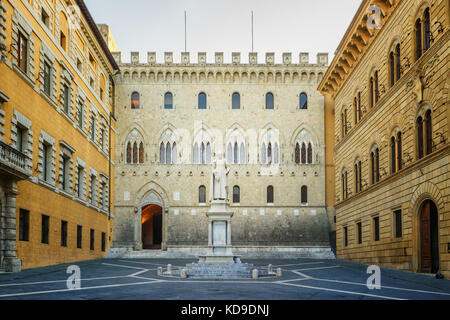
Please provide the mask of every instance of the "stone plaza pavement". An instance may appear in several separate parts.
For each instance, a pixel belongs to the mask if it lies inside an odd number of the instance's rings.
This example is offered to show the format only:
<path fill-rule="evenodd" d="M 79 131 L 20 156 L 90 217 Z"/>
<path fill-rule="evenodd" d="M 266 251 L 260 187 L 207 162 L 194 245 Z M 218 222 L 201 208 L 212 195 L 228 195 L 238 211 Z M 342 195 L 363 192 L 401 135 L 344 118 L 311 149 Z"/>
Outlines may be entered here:
<path fill-rule="evenodd" d="M 157 271 L 158 267 L 166 268 L 169 263 L 175 269 L 195 261 L 191 260 L 161 259 L 101 259 L 76 263 L 81 272 L 81 288 L 77 290 L 68 289 L 67 280 L 70 275 L 66 273 L 69 264 L 27 270 L 16 274 L 0 273 L 0 300 L 83 300 L 88 299 L 111 300 L 405 300 L 450 300 L 450 280 L 444 279 L 439 280 L 429 275 L 417 274 L 395 270 L 381 269 L 381 289 L 369 290 L 366 285 L 368 277 L 367 266 L 336 260 L 295 259 L 287 260 L 242 260 L 261 268 L 272 264 L 274 268 L 282 268 L 283 274 L 281 278 L 274 277 L 270 278 L 213 281 L 209 280 L 195 280 L 158 276 Z"/>

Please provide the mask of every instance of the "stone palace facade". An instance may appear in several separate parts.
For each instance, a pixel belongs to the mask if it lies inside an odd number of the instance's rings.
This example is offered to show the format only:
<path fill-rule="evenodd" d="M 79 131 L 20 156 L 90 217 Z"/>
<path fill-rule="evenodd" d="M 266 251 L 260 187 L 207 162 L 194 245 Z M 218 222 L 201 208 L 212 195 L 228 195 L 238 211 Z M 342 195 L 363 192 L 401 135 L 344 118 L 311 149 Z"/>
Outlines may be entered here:
<path fill-rule="evenodd" d="M 163 63 L 157 63 L 155 53 L 148 53 L 147 63 L 140 62 L 138 53 L 131 53 L 131 63 L 122 63 L 121 52 L 113 53 L 121 71 L 115 78 L 115 105 L 118 122 L 115 150 L 115 227 L 113 246 L 117 248 L 154 249 L 194 253 L 201 252 L 208 244 L 208 222 L 206 214 L 210 206 L 211 194 L 211 163 L 219 153 L 223 154 L 230 168 L 227 192 L 232 212 L 232 243 L 236 253 L 256 251 L 261 252 L 287 250 L 330 253 L 329 231 L 333 221 L 332 213 L 328 214 L 325 201 L 324 99 L 316 89 L 327 69 L 328 54 L 318 54 L 317 64 L 310 64 L 308 53 L 300 53 L 299 64 L 293 64 L 290 52 L 283 54 L 282 64 L 275 64 L 274 54 L 268 53 L 264 64 L 257 63 L 257 53 L 249 53 L 249 64 L 241 64 L 241 53 L 232 53 L 232 63 L 224 63 L 223 53 L 215 53 L 215 63 L 206 63 L 206 53 L 198 53 L 198 63 L 191 63 L 189 53 L 181 53 L 181 63 L 173 63 L 173 53 L 165 53 Z"/>

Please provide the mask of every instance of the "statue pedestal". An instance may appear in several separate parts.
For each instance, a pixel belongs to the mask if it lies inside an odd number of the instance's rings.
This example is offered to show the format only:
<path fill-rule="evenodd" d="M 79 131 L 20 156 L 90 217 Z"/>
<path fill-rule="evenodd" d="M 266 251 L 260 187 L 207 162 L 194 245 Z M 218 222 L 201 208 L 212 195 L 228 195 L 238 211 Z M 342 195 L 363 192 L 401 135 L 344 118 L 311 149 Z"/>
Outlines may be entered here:
<path fill-rule="evenodd" d="M 231 236 L 231 217 L 233 216 L 233 212 L 229 211 L 227 200 L 213 200 L 210 209 L 207 213 L 207 217 L 209 218 L 208 235 L 208 245 L 211 251 L 210 254 L 199 257 L 199 263 L 210 264 L 225 264 L 240 263 L 239 257 L 233 255 L 232 251 Z"/>

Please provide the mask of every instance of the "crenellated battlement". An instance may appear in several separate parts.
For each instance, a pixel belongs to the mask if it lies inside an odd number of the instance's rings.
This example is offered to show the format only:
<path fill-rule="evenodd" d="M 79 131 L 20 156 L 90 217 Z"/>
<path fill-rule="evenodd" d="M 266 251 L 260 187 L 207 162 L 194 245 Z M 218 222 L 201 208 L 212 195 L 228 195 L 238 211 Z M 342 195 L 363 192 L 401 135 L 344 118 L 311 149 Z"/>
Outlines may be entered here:
<path fill-rule="evenodd" d="M 248 63 L 245 64 L 241 62 L 241 52 L 231 52 L 231 63 L 224 63 L 224 52 L 215 52 L 215 63 L 207 63 L 207 52 L 197 52 L 197 63 L 191 63 L 190 52 L 181 52 L 181 58 L 179 63 L 174 63 L 174 57 L 173 52 L 164 52 L 163 64 L 158 62 L 156 52 L 147 52 L 147 62 L 141 62 L 139 52 L 131 52 L 131 61 L 128 63 L 123 62 L 122 56 L 122 52 L 113 52 L 112 54 L 118 64 L 125 66 L 141 65 L 158 66 L 168 66 L 172 65 L 181 66 L 234 66 L 242 65 L 244 66 L 263 65 L 272 66 L 276 65 L 285 66 L 320 66 L 324 67 L 328 66 L 328 53 L 317 53 L 317 63 L 314 64 L 310 63 L 309 57 L 309 53 L 305 52 L 299 52 L 299 62 L 295 64 L 292 61 L 292 53 L 288 52 L 282 54 L 282 63 L 279 64 L 275 63 L 275 53 L 269 52 L 265 54 L 265 63 L 263 64 L 258 62 L 258 52 L 250 52 L 248 58 Z"/>

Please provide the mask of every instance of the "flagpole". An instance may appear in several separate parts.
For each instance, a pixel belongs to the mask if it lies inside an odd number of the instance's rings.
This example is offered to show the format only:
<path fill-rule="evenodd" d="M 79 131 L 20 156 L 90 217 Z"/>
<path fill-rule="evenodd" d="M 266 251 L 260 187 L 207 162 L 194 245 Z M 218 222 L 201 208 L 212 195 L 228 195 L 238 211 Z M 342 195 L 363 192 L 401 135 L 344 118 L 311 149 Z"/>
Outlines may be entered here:
<path fill-rule="evenodd" d="M 252 52 L 254 52 L 254 25 L 253 10 L 251 13 L 251 28 L 252 44 Z"/>

